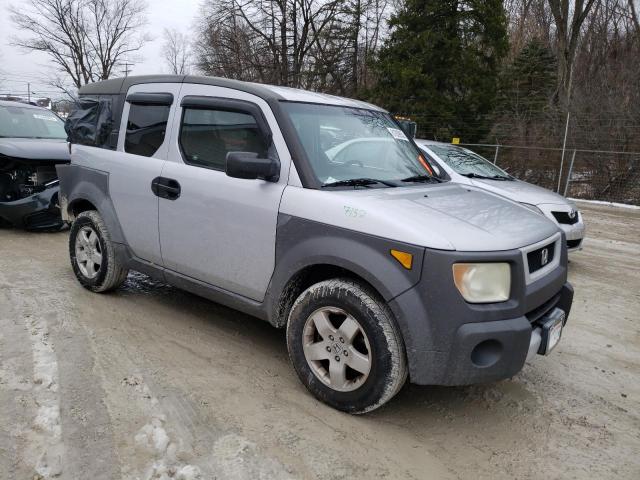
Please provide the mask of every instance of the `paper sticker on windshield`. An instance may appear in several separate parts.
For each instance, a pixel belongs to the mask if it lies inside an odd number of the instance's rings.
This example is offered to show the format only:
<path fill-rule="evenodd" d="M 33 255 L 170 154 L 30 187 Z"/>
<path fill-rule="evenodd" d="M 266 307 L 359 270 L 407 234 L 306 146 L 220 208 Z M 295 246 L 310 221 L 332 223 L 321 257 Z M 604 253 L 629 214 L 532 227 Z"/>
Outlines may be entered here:
<path fill-rule="evenodd" d="M 408 139 L 403 131 L 399 129 L 393 128 L 388 127 L 387 129 L 389 132 L 395 139 L 408 141 Z"/>
<path fill-rule="evenodd" d="M 51 115 L 45 115 L 37 114 L 33 114 L 33 118 L 48 121 L 57 121 L 56 117 Z"/>

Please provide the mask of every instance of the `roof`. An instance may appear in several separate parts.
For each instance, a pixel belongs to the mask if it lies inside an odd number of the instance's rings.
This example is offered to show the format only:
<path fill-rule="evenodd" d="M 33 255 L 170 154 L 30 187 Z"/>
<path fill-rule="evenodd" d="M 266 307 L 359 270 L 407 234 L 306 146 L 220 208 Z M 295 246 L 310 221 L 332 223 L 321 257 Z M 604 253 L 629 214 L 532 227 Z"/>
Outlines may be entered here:
<path fill-rule="evenodd" d="M 132 76 L 107 80 L 86 85 L 79 90 L 80 95 L 114 95 L 125 93 L 133 85 L 152 83 L 184 83 L 210 85 L 234 89 L 253 94 L 266 100 L 280 100 L 346 106 L 384 111 L 383 109 L 371 104 L 357 100 L 320 93 L 299 89 L 248 82 L 217 77 L 173 75 L 149 75 L 147 76 Z"/>
<path fill-rule="evenodd" d="M 252 84 L 268 90 L 281 97 L 280 99 L 288 101 L 314 103 L 333 105 L 339 105 L 383 111 L 380 107 L 363 101 L 316 92 L 288 87 L 268 85 L 254 83 Z"/>

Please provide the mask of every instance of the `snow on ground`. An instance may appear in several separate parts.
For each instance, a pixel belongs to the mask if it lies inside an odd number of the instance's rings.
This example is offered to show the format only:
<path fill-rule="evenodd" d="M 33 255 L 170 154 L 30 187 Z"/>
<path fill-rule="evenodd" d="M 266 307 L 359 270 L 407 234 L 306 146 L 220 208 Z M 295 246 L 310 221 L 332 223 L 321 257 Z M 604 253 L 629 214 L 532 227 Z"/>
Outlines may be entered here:
<path fill-rule="evenodd" d="M 27 433 L 29 440 L 28 450 L 36 472 L 44 479 L 55 478 L 62 473 L 62 461 L 64 454 L 64 445 L 62 439 L 62 429 L 60 419 L 60 407 L 58 391 L 58 364 L 53 346 L 49 339 L 49 335 L 47 322 L 39 316 L 34 315 L 28 319 L 26 326 L 28 330 L 31 341 L 33 360 L 33 388 L 32 393 L 36 403 L 39 407 L 31 428 Z"/>
<path fill-rule="evenodd" d="M 198 480 L 202 478 L 200 470 L 197 466 L 181 463 L 178 457 L 183 443 L 180 438 L 173 442 L 165 429 L 166 417 L 161 410 L 158 399 L 151 392 L 140 376 L 135 375 L 124 379 L 123 385 L 131 387 L 139 394 L 140 400 L 148 404 L 147 408 L 150 418 L 149 422 L 143 426 L 135 436 L 135 444 L 151 456 L 148 467 L 143 476 L 144 480 Z"/>
<path fill-rule="evenodd" d="M 596 205 L 600 205 L 619 208 L 625 208 L 635 210 L 640 210 L 640 206 L 633 205 L 620 203 L 603 201 L 595 200 L 588 200 L 573 198 L 567 198 L 570 200 L 581 203 Z"/>
<path fill-rule="evenodd" d="M 640 358 L 638 316 L 640 309 L 640 210 L 580 203 L 588 231 L 583 251 L 570 254 L 569 277 L 575 288 L 573 308 L 559 347 L 548 357 L 536 357 L 510 380 L 466 387 L 427 387 L 407 385 L 388 405 L 365 416 L 349 416 L 321 404 L 304 389 L 288 362 L 285 334 L 263 322 L 187 293 L 131 275 L 123 289 L 101 296 L 79 286 L 69 266 L 67 232 L 40 235 L 12 230 L 0 231 L 0 479 L 127 480 L 350 479 L 409 480 L 436 478 L 536 479 L 541 478 L 613 478 L 640 479 Z"/>

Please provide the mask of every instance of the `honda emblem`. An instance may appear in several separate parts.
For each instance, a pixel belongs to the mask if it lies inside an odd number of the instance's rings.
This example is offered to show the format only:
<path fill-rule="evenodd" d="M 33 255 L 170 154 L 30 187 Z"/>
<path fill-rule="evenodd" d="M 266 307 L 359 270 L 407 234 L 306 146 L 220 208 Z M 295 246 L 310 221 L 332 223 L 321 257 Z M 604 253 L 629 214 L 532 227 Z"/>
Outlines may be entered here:
<path fill-rule="evenodd" d="M 549 252 L 547 248 L 544 248 L 541 252 L 541 265 L 544 266 L 548 263 L 549 259 Z"/>

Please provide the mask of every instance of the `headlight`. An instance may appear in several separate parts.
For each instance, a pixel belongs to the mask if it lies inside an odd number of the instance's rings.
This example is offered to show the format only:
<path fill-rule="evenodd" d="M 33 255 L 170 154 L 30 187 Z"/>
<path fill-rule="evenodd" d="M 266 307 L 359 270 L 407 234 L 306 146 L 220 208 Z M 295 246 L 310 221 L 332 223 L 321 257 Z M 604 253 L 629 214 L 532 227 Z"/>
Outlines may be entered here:
<path fill-rule="evenodd" d="M 502 302 L 509 299 L 511 280 L 511 273 L 509 263 L 457 263 L 453 265 L 453 272 L 454 282 L 457 288 L 465 300 L 470 303 L 487 303 Z"/>
<path fill-rule="evenodd" d="M 525 207 L 541 215 L 545 215 L 544 214 L 537 206 L 530 204 L 521 202 L 520 204 Z"/>

